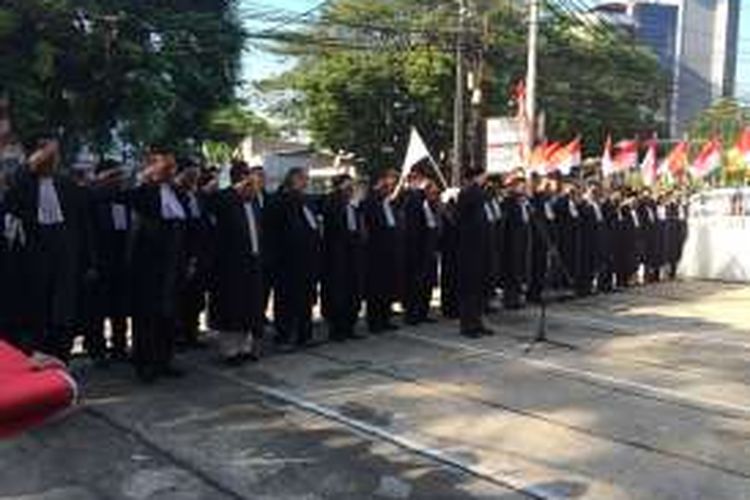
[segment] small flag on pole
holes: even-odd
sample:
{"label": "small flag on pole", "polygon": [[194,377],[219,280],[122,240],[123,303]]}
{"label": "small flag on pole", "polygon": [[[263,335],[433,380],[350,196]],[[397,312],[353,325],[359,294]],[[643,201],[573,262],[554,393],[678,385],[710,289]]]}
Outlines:
{"label": "small flag on pole", "polygon": [[634,167],[638,164],[638,159],[639,143],[635,140],[622,140],[615,145],[615,150],[614,165],[616,171],[626,171]]}
{"label": "small flag on pole", "polygon": [[657,142],[655,139],[647,142],[647,153],[640,165],[640,170],[645,186],[653,186],[658,182],[659,176],[659,168],[657,160]]}
{"label": "small flag on pole", "polygon": [[688,166],[688,143],[685,141],[680,141],[675,146],[663,162],[660,168],[660,173],[669,177],[674,180],[678,180],[682,178]]}
{"label": "small flag on pole", "polygon": [[435,173],[445,189],[447,183],[437,164],[434,160],[421,136],[416,128],[412,127],[406,155],[402,167],[399,185],[403,185],[409,175],[417,164],[424,160],[428,160],[433,168]]}
{"label": "small flag on pole", "polygon": [[695,178],[702,179],[720,167],[721,163],[721,141],[717,138],[713,138],[702,147],[700,152],[694,161],[691,167],[691,173]]}
{"label": "small flag on pole", "polygon": [[602,157],[601,162],[602,175],[605,177],[611,176],[615,172],[615,168],[614,163],[612,157],[612,140],[610,135],[608,135],[606,140]]}

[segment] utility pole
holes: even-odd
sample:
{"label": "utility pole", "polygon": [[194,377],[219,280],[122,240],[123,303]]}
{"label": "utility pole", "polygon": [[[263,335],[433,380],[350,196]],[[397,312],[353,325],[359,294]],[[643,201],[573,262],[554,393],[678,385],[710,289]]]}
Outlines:
{"label": "utility pole", "polygon": [[539,19],[539,2],[542,0],[529,0],[529,6],[528,52],[527,66],[526,89],[526,118],[528,122],[527,151],[532,151],[535,143],[537,122],[536,117],[536,100],[538,45]]}
{"label": "utility pole", "polygon": [[466,86],[465,57],[466,28],[468,11],[467,0],[459,0],[459,30],[457,39],[456,58],[456,84],[454,106],[454,145],[453,160],[451,180],[452,185],[456,187],[460,186],[462,175],[462,171],[465,154],[465,90]]}

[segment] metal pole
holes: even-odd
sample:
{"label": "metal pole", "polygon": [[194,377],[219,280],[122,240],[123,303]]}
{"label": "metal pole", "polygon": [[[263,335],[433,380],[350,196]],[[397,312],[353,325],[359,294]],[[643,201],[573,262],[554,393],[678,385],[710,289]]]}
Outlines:
{"label": "metal pole", "polygon": [[534,146],[536,135],[536,100],[538,45],[539,19],[539,0],[529,0],[528,52],[526,86],[526,115],[528,122],[528,132],[527,143],[528,151],[532,150]]}
{"label": "metal pole", "polygon": [[456,84],[454,106],[454,149],[451,181],[453,186],[458,187],[461,182],[465,148],[465,93],[466,81],[464,56],[465,44],[465,36],[467,9],[467,0],[459,0],[459,29],[456,52]]}

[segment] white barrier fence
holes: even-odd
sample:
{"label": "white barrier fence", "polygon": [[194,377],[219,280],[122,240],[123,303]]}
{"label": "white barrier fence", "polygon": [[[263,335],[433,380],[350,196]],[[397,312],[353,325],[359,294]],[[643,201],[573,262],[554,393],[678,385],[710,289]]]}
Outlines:
{"label": "white barrier fence", "polygon": [[688,278],[718,280],[730,282],[750,282],[750,188],[732,188],[714,190],[694,195],[690,201],[688,228],[688,235],[679,271],[680,275]]}

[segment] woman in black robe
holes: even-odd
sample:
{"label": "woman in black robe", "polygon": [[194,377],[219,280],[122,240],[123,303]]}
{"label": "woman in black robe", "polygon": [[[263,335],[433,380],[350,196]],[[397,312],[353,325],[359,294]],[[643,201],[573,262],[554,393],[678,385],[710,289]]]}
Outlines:
{"label": "woman in black robe", "polygon": [[263,264],[262,221],[255,201],[259,191],[260,182],[258,174],[254,174],[242,164],[235,164],[231,170],[232,187],[214,194],[208,198],[208,208],[215,221],[213,236],[214,243],[219,252],[213,271],[214,284],[210,298],[211,306],[211,325],[219,332],[221,356],[229,363],[238,363],[249,359],[257,360],[261,354],[264,324],[263,289]]}

